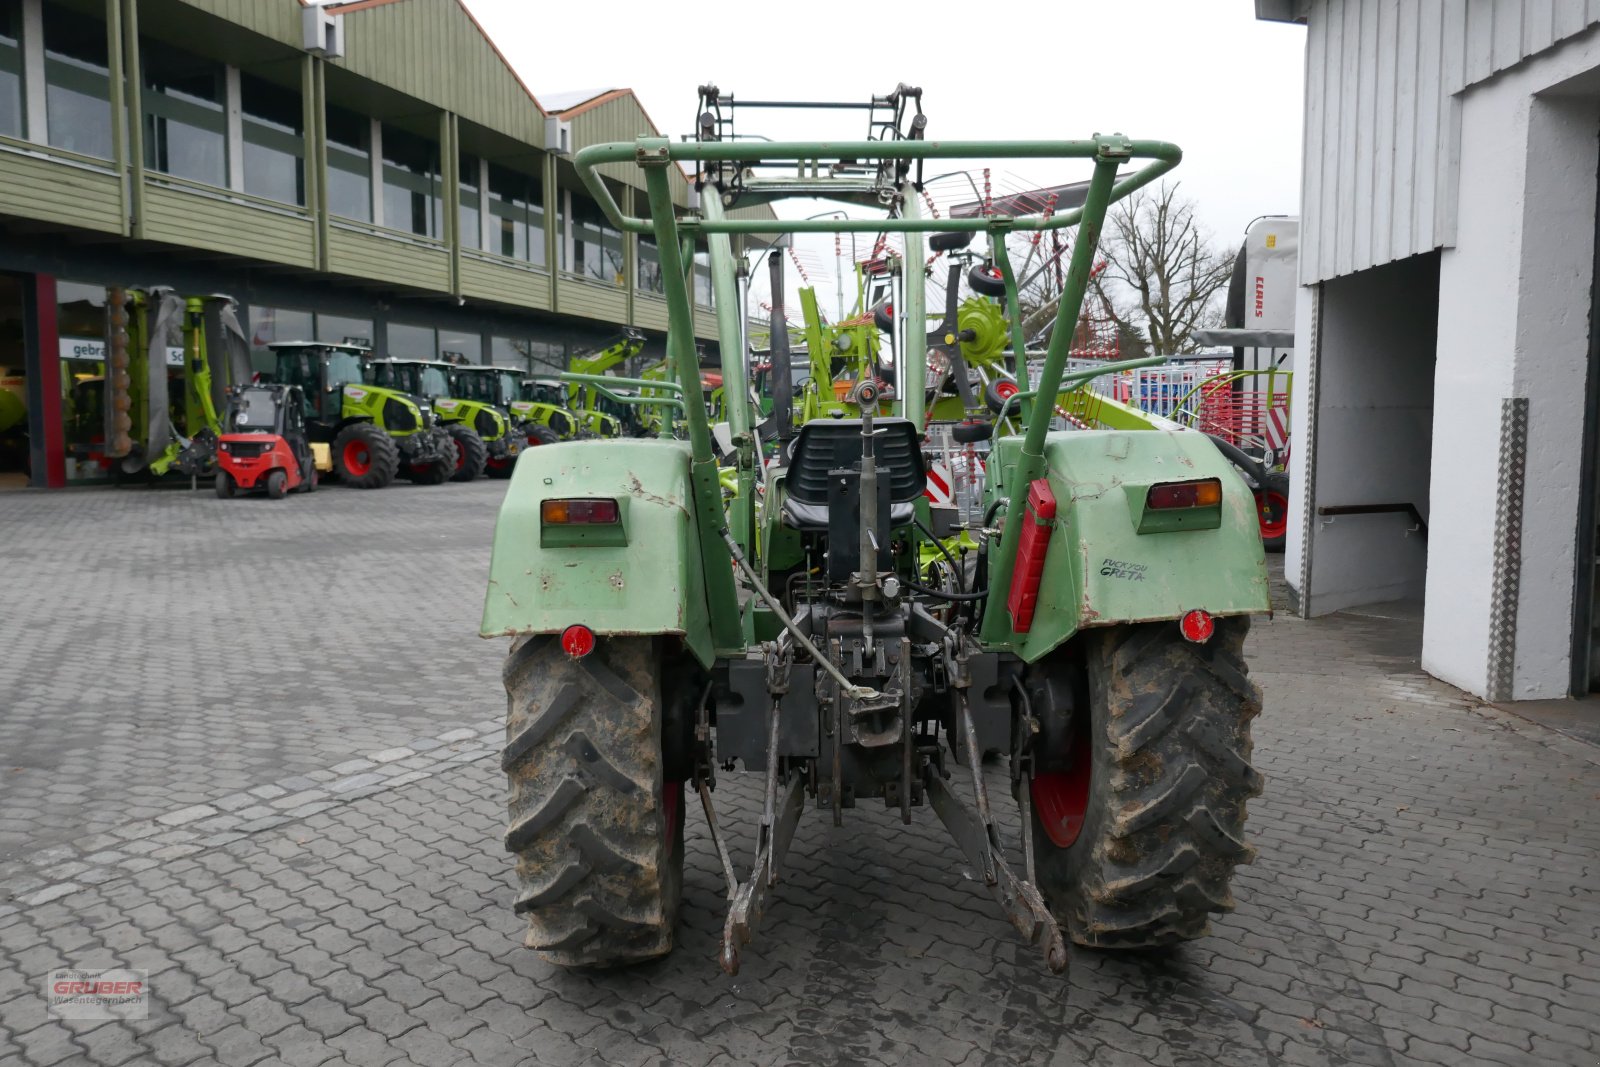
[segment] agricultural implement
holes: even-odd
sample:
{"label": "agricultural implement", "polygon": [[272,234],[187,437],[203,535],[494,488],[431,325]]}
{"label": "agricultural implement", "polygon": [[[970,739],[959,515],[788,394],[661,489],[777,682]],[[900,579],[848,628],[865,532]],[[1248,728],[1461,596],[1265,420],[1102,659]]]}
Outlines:
{"label": "agricultural implement", "polygon": [[[735,491],[725,499],[707,415],[698,403],[680,405],[685,437],[565,443],[531,452],[520,461],[498,518],[481,634],[514,638],[505,668],[509,829],[528,944],[556,964],[604,966],[657,957],[671,950],[681,894],[685,796],[698,796],[728,889],[720,964],[734,974],[788,865],[804,862],[788,851],[808,799],[837,825],[862,801],[879,800],[908,824],[925,805],[946,825],[973,877],[1054,972],[1067,968],[1069,944],[1148,948],[1204,935],[1210,914],[1232,908],[1231,871],[1254,854],[1244,839],[1245,803],[1262,785],[1250,762],[1249,724],[1261,704],[1242,657],[1249,616],[1269,609],[1264,562],[1250,495],[1206,437],[1186,432],[1052,430],[1070,342],[1107,205],[1176,166],[1176,146],[1115,135],[1072,141],[924,141],[919,91],[903,87],[868,104],[870,140],[781,143],[728,136],[733,99],[703,88],[699,139],[592,145],[576,154],[576,169],[615,227],[652,236],[662,254],[673,388],[683,398],[702,392],[682,250],[700,239],[709,246],[724,382],[747,381],[732,236],[783,232],[893,232],[904,236],[904,263],[925,263],[924,234],[975,234],[998,246],[1007,232],[1078,227],[1053,338],[1036,380],[1019,360],[1018,389],[992,423],[982,514],[964,527],[924,498],[928,355],[920,269],[901,290],[890,382],[863,376],[847,396],[853,412],[805,423],[768,469],[746,391],[724,391]],[[1083,207],[1049,217],[923,218],[916,190],[926,160],[1084,160],[1093,170]],[[758,774],[763,796],[751,870],[737,872],[712,800],[717,773]],[[888,210],[884,218],[773,221],[728,218],[730,208],[791,197],[826,198]],[[648,188],[648,218],[625,215],[598,171],[637,164]],[[678,165],[697,170],[699,214],[676,216],[668,177]],[[972,558],[924,567],[924,550],[962,532],[980,547]],[[1003,813],[982,765],[985,752],[1003,755],[1015,808]],[[1021,835],[1020,865],[1002,847],[1005,825]],[[1008,301],[1016,287],[1002,254],[998,261]]]}
{"label": "agricultural implement", "polygon": [[145,472],[158,477],[173,471],[193,478],[211,473],[228,388],[248,383],[252,377],[247,339],[238,321],[233,298],[220,295],[186,298],[162,287],[148,290],[110,289],[107,311],[108,335],[106,375],[75,384],[73,407],[99,413],[99,426],[77,426],[78,432],[102,445],[101,454],[127,475]]}
{"label": "agricultural implement", "polygon": [[364,365],[370,351],[361,346],[315,342],[284,342],[271,346],[275,360],[274,381],[299,387],[305,402],[307,436],[313,442],[331,444],[333,469],[344,484],[358,488],[384,488],[401,473],[421,484],[442,484],[459,469],[459,451],[450,434],[439,425],[428,401],[400,390],[366,383]]}

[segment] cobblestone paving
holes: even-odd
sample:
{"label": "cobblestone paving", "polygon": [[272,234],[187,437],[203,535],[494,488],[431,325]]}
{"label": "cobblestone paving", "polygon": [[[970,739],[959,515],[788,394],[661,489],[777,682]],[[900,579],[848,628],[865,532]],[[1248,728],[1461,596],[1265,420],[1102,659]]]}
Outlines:
{"label": "cobblestone paving", "polygon": [[[1600,972],[1598,752],[1466,698],[1418,672],[1416,622],[1404,611],[1259,621],[1248,647],[1266,698],[1255,755],[1269,782],[1248,826],[1261,857],[1236,880],[1239,911],[1215,922],[1213,935],[1162,957],[1075,953],[1069,981],[1052,978],[963,870],[929,811],[905,831],[892,814],[864,805],[838,831],[817,815],[803,820],[784,883],[737,980],[716,969],[723,889],[697,807],[691,807],[681,945],[669,960],[621,972],[569,973],[547,967],[518,945],[497,766],[500,647],[472,637],[497,485],[331,492],[278,504],[203,500],[172,493],[82,493],[0,498],[0,537],[28,562],[0,628],[8,656],[0,667],[1,801],[11,865],[0,872],[0,1064],[901,1063],[1145,1063],[1596,1064]],[[150,970],[150,1018],[100,1023],[51,1020],[40,992],[50,968],[118,965]],[[734,839],[746,842],[759,805],[754,782],[727,775],[716,796]]]}

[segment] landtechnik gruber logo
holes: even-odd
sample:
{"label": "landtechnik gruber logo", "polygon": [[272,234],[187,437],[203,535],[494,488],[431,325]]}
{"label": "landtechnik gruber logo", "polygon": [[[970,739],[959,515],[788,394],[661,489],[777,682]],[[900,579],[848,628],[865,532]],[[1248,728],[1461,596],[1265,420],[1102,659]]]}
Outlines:
{"label": "landtechnik gruber logo", "polygon": [[54,1018],[84,1020],[128,1019],[143,1019],[148,1017],[148,971],[131,969],[68,969],[52,970],[45,984],[45,992],[49,1013]]}

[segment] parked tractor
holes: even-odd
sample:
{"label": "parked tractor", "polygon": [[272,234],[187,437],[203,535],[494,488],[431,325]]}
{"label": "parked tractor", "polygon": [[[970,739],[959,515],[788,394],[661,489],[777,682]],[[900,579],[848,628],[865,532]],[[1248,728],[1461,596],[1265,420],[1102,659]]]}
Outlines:
{"label": "parked tractor", "polygon": [[513,415],[521,419],[530,429],[528,440],[530,445],[553,443],[578,436],[578,421],[576,416],[566,405],[567,394],[565,385],[555,378],[533,378],[520,371],[508,371],[515,383],[514,398],[509,406]]}
{"label": "parked tractor", "polygon": [[484,473],[491,454],[513,463],[525,440],[515,428],[509,416],[492,405],[462,398],[456,392],[455,365],[441,361],[377,358],[368,360],[365,367],[366,379],[370,384],[403,392],[431,406],[438,422],[457,447],[457,463],[450,480],[469,483]]}
{"label": "parked tractor", "polygon": [[[499,514],[481,634],[513,638],[507,662],[508,850],[514,854],[527,945],[561,966],[608,966],[661,956],[672,948],[681,897],[686,795],[698,796],[728,890],[720,963],[734,974],[788,866],[811,862],[789,853],[807,799],[837,826],[858,805],[877,800],[909,824],[925,806],[948,828],[966,868],[1053,972],[1067,968],[1069,943],[1112,948],[1161,947],[1205,934],[1210,914],[1232,909],[1231,871],[1254,855],[1244,836],[1245,804],[1263,784],[1250,765],[1250,723],[1261,707],[1242,654],[1251,615],[1269,610],[1265,566],[1250,492],[1200,433],[1051,430],[1056,396],[1088,375],[1066,376],[1066,357],[1108,205],[1175,167],[1177,146],[1110,135],[1074,141],[924,141],[919,90],[903,86],[872,101],[868,140],[787,143],[732,135],[730,97],[702,88],[698,138],[587,146],[575,155],[576,170],[615,228],[652,237],[663,262],[673,391],[686,398],[702,394],[683,251],[690,239],[709,247],[724,381],[748,381],[733,236],[776,232],[898,232],[913,270],[897,297],[899,351],[886,381],[863,375],[846,395],[852,411],[800,425],[777,465],[765,469],[747,390],[724,392],[736,490],[724,500],[708,416],[700,403],[680,405],[685,437],[560,443],[521,460]],[[1036,382],[1019,381],[1017,433],[993,423],[982,516],[963,527],[924,497],[928,364],[921,268],[927,233],[971,233],[997,244],[1007,233],[1056,230],[1078,225],[1056,329]],[[925,218],[916,192],[925,160],[1086,160],[1093,169],[1083,207],[1049,216]],[[750,870],[737,871],[712,802],[718,773],[757,775],[762,799]],[[732,219],[741,204],[828,198],[889,217]],[[626,215],[599,172],[637,164],[648,189],[648,216]],[[970,558],[923,565],[923,550],[964,532],[980,547]],[[699,175],[698,212],[679,217],[670,198],[677,167]],[[1015,807],[992,795],[982,756],[1001,755]]]}
{"label": "parked tractor", "polygon": [[[510,429],[506,436],[509,445],[502,447],[490,442],[486,470],[492,478],[510,478],[517,456],[526,447],[554,443],[561,437],[551,426],[527,419],[515,409],[521,403],[522,372],[496,366],[465,364],[451,367],[452,391],[456,397],[491,408],[507,420]],[[571,426],[570,414],[562,412],[542,413],[548,420],[562,415],[566,425]]]}
{"label": "parked tractor", "polygon": [[216,454],[215,492],[219,498],[228,499],[238,494],[259,491],[276,501],[292,491],[313,492],[318,486],[317,468],[312,447],[306,433],[304,397],[298,385],[262,384],[230,388]]}
{"label": "parked tractor", "polygon": [[319,342],[285,342],[271,346],[275,359],[274,381],[301,388],[309,440],[331,444],[333,468],[343,483],[358,488],[385,488],[401,473],[420,484],[441,484],[456,472],[461,459],[452,435],[439,426],[430,402],[400,390],[366,384],[363,365],[370,351],[362,346]]}

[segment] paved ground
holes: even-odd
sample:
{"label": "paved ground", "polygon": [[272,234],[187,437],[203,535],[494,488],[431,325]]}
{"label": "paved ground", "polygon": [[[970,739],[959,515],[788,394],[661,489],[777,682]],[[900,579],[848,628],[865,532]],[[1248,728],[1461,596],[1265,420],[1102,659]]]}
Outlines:
{"label": "paved ground", "polygon": [[[1258,623],[1249,650],[1266,698],[1255,755],[1269,783],[1249,822],[1261,858],[1236,881],[1240,907],[1206,938],[1165,957],[1077,954],[1065,985],[1014,939],[925,810],[908,832],[885,812],[858,808],[839,831],[819,817],[803,822],[786,884],[736,981],[715,968],[723,891],[697,809],[691,809],[682,945],[670,960],[620,973],[557,972],[519,947],[507,857],[500,851],[499,646],[473,636],[498,484],[361,492],[336,489],[279,504],[167,492],[8,494],[0,504],[0,541],[10,566],[0,642],[0,1064],[767,1063],[1415,1063],[1596,1064],[1600,990],[1600,757],[1595,749],[1470,700],[1418,672],[1415,612],[1382,609],[1307,623],[1284,617]],[[51,1021],[39,992],[52,967],[146,967],[154,994],[148,1020],[98,1023]],[[757,799],[751,785],[726,776],[717,798],[734,834],[747,837]]]}

